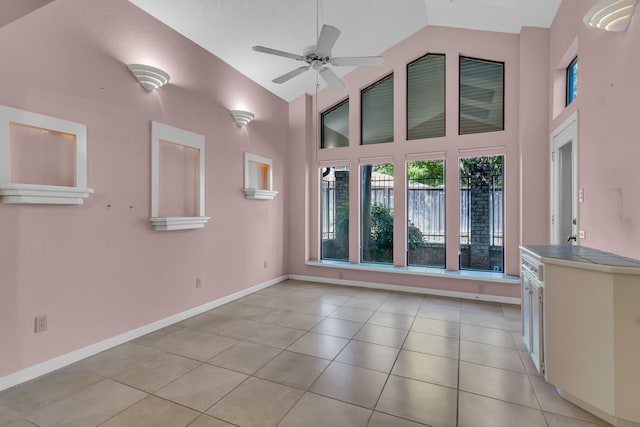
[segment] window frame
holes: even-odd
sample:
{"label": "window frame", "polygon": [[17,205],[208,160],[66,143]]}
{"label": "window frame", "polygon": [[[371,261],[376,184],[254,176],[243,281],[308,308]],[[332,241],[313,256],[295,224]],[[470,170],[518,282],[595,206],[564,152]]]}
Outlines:
{"label": "window frame", "polygon": [[[345,104],[349,104],[350,99],[351,98],[347,97],[327,108],[320,113],[320,134],[319,149],[321,150],[339,148],[345,148],[351,146],[350,134],[351,130],[349,127],[348,131],[349,135],[347,137],[348,143],[346,146],[328,147],[323,147],[324,141],[324,115],[332,112]],[[349,107],[347,110],[347,122],[349,126]]]}
{"label": "window frame", "polygon": [[[566,80],[565,89],[565,107],[569,106],[577,97],[578,82],[578,73],[573,71],[577,69],[578,63],[578,56],[576,55],[571,61],[568,65],[565,70],[565,82]],[[572,93],[571,87],[575,85],[576,91],[575,97],[571,97]],[[572,79],[569,77],[571,76],[575,77]]]}
{"label": "window frame", "polygon": [[[395,111],[395,107],[393,104],[394,99],[392,95],[392,109],[391,107],[392,115],[392,136],[390,141],[384,141],[376,143],[371,143],[365,144],[363,141],[364,136],[363,127],[364,122],[363,105],[363,96],[364,92],[380,84],[387,79],[391,77],[392,79],[394,76],[394,72],[392,71],[365,87],[360,90],[360,146],[374,145],[388,143],[393,143],[395,140],[394,136],[395,134],[395,125],[394,121]],[[393,81],[392,88],[395,83],[395,78]]]}
{"label": "window frame", "polygon": [[[446,109],[447,103],[447,86],[446,63],[446,53],[435,53],[429,52],[413,60],[406,65],[406,82],[405,111],[406,115],[405,120],[405,141],[416,141],[422,139],[440,138],[446,137],[447,119]],[[409,67],[413,64],[429,56],[442,56],[444,59],[444,75],[443,79],[444,91],[443,107],[444,121],[444,133],[442,136],[438,136],[423,138],[416,138],[410,139],[409,136]]]}
{"label": "window frame", "polygon": [[[473,135],[481,133],[500,132],[505,130],[505,113],[506,87],[505,83],[506,77],[506,65],[504,61],[491,60],[463,55],[459,55],[458,60],[458,132],[458,136],[469,135]],[[471,133],[461,133],[461,101],[460,103],[461,96],[462,76],[461,71],[463,58],[473,60],[502,65],[502,129],[491,131]]]}

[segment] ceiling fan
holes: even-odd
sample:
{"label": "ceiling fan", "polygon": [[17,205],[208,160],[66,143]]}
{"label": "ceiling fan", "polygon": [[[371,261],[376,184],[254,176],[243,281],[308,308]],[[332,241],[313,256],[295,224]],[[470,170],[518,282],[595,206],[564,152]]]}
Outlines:
{"label": "ceiling fan", "polygon": [[306,48],[302,55],[299,55],[262,46],[253,46],[254,51],[260,52],[292,59],[306,63],[307,65],[299,67],[272,80],[273,83],[281,84],[303,73],[311,68],[318,71],[323,80],[334,90],[339,90],[344,88],[344,84],[331,68],[327,65],[340,66],[380,66],[383,62],[383,58],[379,56],[341,57],[331,57],[332,49],[336,42],[341,31],[335,27],[324,24],[320,33],[316,45]]}

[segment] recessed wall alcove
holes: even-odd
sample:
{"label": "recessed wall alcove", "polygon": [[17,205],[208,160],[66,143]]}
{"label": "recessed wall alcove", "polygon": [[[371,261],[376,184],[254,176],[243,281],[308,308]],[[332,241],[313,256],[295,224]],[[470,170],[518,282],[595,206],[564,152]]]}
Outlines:
{"label": "recessed wall alcove", "polygon": [[275,198],[278,192],[273,190],[273,163],[271,159],[259,156],[245,151],[244,156],[244,189],[245,197],[251,199],[257,199],[266,200]]}
{"label": "recessed wall alcove", "polygon": [[87,127],[82,124],[30,112],[6,106],[0,106],[0,201],[7,204],[58,204],[79,205],[94,191],[87,187]]}
{"label": "recessed wall alcove", "polygon": [[152,133],[151,150],[152,168],[151,191],[151,216],[150,220],[155,230],[166,231],[202,228],[210,218],[205,216],[204,208],[205,204],[205,173],[204,169],[205,153],[204,136],[157,122],[152,122]]}

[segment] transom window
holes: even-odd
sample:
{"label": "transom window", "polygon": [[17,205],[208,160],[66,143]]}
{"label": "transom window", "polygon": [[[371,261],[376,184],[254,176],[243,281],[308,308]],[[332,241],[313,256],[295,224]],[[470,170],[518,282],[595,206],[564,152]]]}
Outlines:
{"label": "transom window", "polygon": [[459,135],[498,131],[504,130],[504,63],[465,57],[460,57],[459,122]]}
{"label": "transom window", "polygon": [[321,114],[321,127],[322,131],[321,140],[321,148],[326,148],[345,147],[349,145],[349,99],[343,101]]}
{"label": "transom window", "polygon": [[393,114],[393,73],[363,90],[361,94],[361,141],[362,145],[392,142],[394,137]]}
{"label": "transom window", "polygon": [[578,92],[578,57],[576,56],[569,65],[566,70],[566,103],[567,107],[577,96]]}
{"label": "transom window", "polygon": [[437,54],[428,54],[407,65],[407,139],[412,140],[445,136],[445,55]]}

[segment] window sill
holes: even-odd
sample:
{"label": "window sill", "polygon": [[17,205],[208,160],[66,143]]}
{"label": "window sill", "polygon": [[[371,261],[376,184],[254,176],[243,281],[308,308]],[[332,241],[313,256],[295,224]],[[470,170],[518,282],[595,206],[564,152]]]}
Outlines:
{"label": "window sill", "polygon": [[156,231],[167,231],[182,230],[204,228],[204,226],[211,217],[152,217],[150,220]]}
{"label": "window sill", "polygon": [[520,285],[520,277],[502,273],[467,270],[461,270],[455,271],[438,268],[408,266],[406,267],[399,267],[391,265],[379,264],[358,264],[341,261],[319,260],[307,260],[304,264],[308,266],[338,268],[364,271],[415,275],[468,280],[496,282],[509,284]]}
{"label": "window sill", "polygon": [[83,204],[84,199],[88,198],[90,194],[94,192],[94,189],[73,187],[46,185],[10,183],[4,183],[0,185],[0,200],[6,204],[54,204],[79,205]]}

